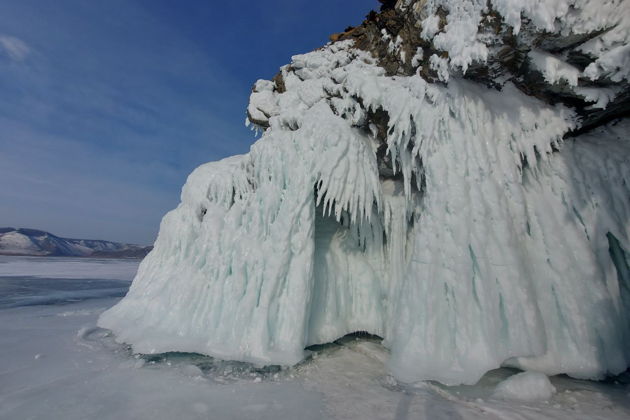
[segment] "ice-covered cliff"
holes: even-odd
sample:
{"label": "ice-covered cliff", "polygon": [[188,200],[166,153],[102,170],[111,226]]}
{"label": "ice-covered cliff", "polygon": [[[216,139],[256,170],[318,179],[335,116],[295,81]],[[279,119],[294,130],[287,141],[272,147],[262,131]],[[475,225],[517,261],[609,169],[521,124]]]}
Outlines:
{"label": "ice-covered cliff", "polygon": [[264,133],[247,154],[200,166],[188,177],[179,207],[164,217],[154,251],[144,260],[127,296],[98,320],[138,352],[186,351],[257,363],[290,365],[302,360],[307,345],[328,342],[357,330],[379,335],[391,352],[390,369],[402,381],[434,379],[447,384],[473,383],[488,370],[505,365],[594,379],[624,371],[630,363],[630,152],[628,109],[630,2],[609,0],[403,0],[385,1],[381,13],[371,13],[362,25],[331,37],[332,42],[319,50],[295,57],[272,81],[257,81],[248,106],[248,121]]}

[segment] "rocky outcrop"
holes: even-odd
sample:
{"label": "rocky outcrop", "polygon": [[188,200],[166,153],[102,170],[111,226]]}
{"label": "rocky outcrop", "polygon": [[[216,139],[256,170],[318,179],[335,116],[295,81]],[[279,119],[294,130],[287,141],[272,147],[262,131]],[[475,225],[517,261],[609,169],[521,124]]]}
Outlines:
{"label": "rocky outcrop", "polygon": [[[561,30],[551,31],[538,25],[525,15],[521,21],[517,31],[513,23],[509,24],[495,8],[495,4],[502,5],[505,1],[489,1],[487,7],[480,9],[480,19],[474,35],[487,51],[463,66],[448,66],[449,54],[440,35],[448,32],[445,28],[461,23],[438,1],[416,0],[379,0],[382,4],[380,12],[371,11],[360,26],[346,28],[343,32],[330,35],[331,43],[352,40],[356,48],[370,52],[388,75],[408,76],[416,74],[433,83],[445,83],[453,76],[465,78],[499,90],[509,81],[527,95],[534,96],[549,104],[561,103],[575,110],[582,122],[567,136],[573,136],[604,124],[614,119],[630,115],[630,85],[618,62],[612,65],[612,71],[596,71],[600,65],[595,44],[616,44],[605,38],[608,33],[624,24],[624,16],[612,17],[590,29],[582,29],[577,33],[565,29],[557,22],[553,23]],[[255,108],[248,111],[249,121],[263,128],[268,127],[267,119],[273,116]],[[614,45],[609,49],[621,58],[617,61],[630,67],[630,51],[627,47]],[[274,89],[280,93],[284,91],[282,71],[273,78]],[[604,10],[604,14],[630,12],[628,7],[608,5],[610,10]],[[473,1],[455,1],[464,5],[478,3]],[[258,88],[254,86],[253,95],[260,94]],[[588,8],[583,18],[588,19]]]}
{"label": "rocky outcrop", "polygon": [[[493,7],[493,2],[488,2],[488,7],[483,11],[477,34],[488,40],[489,54],[483,62],[472,63],[466,70],[455,71],[457,75],[499,90],[507,82],[511,82],[526,94],[536,97],[550,104],[562,103],[576,110],[581,119],[581,125],[570,134],[575,135],[606,123],[616,118],[630,115],[630,86],[627,78],[621,80],[607,76],[591,79],[584,71],[597,60],[596,56],[583,51],[585,43],[595,41],[615,26],[605,27],[583,33],[563,33],[549,32],[534,25],[530,19],[525,18],[517,34]],[[450,55],[436,46],[433,40],[423,36],[423,23],[429,18],[425,0],[410,1],[384,1],[380,12],[370,12],[362,24],[331,36],[331,43],[351,39],[356,47],[370,52],[389,75],[412,75],[418,73],[428,81],[441,83],[440,66],[431,64],[431,58],[435,56],[446,59]],[[545,71],[536,65],[536,60],[551,61],[550,66],[564,66],[575,73],[575,80],[568,80],[546,76]],[[449,12],[438,6],[435,13],[439,18],[437,25],[438,31],[443,31],[448,24]],[[630,54],[624,50],[626,64]]]}

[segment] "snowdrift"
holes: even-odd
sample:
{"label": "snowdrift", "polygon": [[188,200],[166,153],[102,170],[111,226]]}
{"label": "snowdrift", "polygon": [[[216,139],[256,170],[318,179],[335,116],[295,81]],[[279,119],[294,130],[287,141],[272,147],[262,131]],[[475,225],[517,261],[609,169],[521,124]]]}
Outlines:
{"label": "snowdrift", "polygon": [[[447,29],[422,36],[442,36],[443,49],[453,51],[448,62],[437,64],[443,75],[441,84],[428,82],[419,71],[413,75],[388,75],[371,53],[355,48],[352,39],[333,43],[319,50],[294,57],[274,81],[257,81],[247,114],[264,133],[247,154],[200,166],[188,177],[179,206],[164,217],[154,249],[143,262],[126,298],[102,315],[98,325],[113,330],[119,341],[132,344],[136,353],[193,352],[259,364],[291,365],[303,360],[308,345],[330,342],[348,333],[363,331],[380,336],[391,351],[390,369],[400,381],[437,380],[445,384],[474,383],[487,371],[504,365],[594,379],[624,371],[630,363],[630,125],[627,120],[616,121],[566,141],[565,134],[580,127],[581,119],[568,105],[552,105],[527,95],[506,79],[498,90],[463,78],[462,67],[487,58],[480,46],[465,44],[482,36],[456,33]],[[398,2],[398,7],[435,7],[443,2]],[[514,29],[509,0],[499,10]],[[405,58],[421,67],[423,54]],[[566,72],[548,76],[550,80],[569,79]],[[605,77],[628,77],[617,70]],[[596,60],[595,67],[605,73],[605,64]],[[391,52],[396,54],[396,38],[391,38]],[[461,37],[459,47],[446,41]],[[539,66],[546,57],[533,54]],[[603,57],[612,49],[600,45]],[[477,7],[477,1],[459,1]]]}

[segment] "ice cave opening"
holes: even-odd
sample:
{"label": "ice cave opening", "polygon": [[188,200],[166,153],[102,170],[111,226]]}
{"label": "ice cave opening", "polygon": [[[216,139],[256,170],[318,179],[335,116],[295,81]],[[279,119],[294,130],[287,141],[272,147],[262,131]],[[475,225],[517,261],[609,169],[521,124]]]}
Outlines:
{"label": "ice cave opening", "polygon": [[332,215],[325,215],[320,205],[315,210],[314,234],[313,282],[307,345],[328,343],[354,331],[366,331],[376,335],[383,335],[382,307],[386,304],[383,289],[384,266],[379,259],[371,258],[375,255],[374,248],[382,245],[382,241],[367,241],[359,236],[361,232],[354,226],[350,225],[349,218],[342,216],[338,222]]}
{"label": "ice cave opening", "polygon": [[409,202],[417,202],[421,197],[421,191],[412,183],[409,200],[405,197],[404,186],[401,174],[394,175],[390,170],[388,178],[381,176],[379,180],[382,197],[382,210],[375,201],[372,207],[370,217],[354,220],[345,210],[339,215],[331,214],[330,208],[335,208],[334,199],[328,208],[321,203],[326,201],[318,199],[316,188],[315,203],[320,203],[315,209],[314,222],[314,235],[313,275],[306,346],[332,342],[349,334],[364,333],[384,339],[392,329],[390,320],[394,319],[396,297],[409,255],[415,215],[409,208]]}

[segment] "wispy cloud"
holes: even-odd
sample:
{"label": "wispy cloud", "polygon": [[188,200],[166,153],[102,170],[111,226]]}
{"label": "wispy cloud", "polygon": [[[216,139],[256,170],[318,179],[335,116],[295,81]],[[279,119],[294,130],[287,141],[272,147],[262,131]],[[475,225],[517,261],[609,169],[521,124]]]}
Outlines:
{"label": "wispy cloud", "polygon": [[25,42],[18,38],[12,36],[6,35],[0,35],[0,50],[10,59],[17,62],[24,61],[28,57],[31,52],[30,48]]}
{"label": "wispy cloud", "polygon": [[45,229],[62,236],[97,238],[149,244],[155,237],[161,217],[178,203],[180,189],[189,172],[198,164],[246,151],[252,136],[244,129],[240,113],[234,112],[232,121],[224,115],[247,100],[249,83],[241,85],[196,44],[185,38],[172,28],[155,20],[149,12],[132,2],[89,3],[73,0],[60,0],[49,7],[38,2],[7,0],[0,7],[0,88],[0,224]]}

